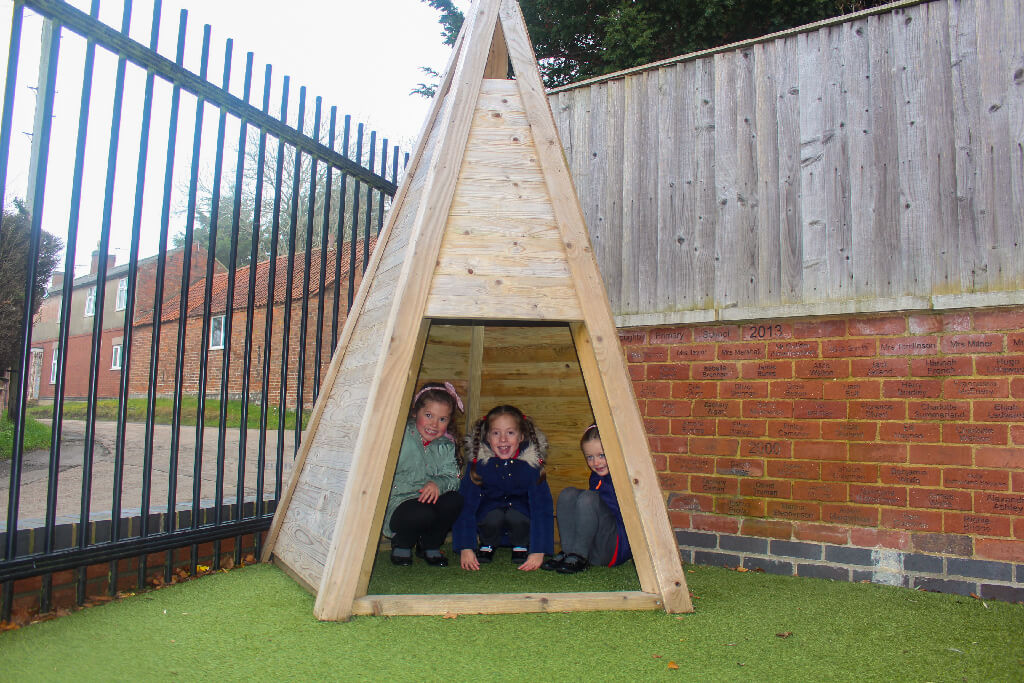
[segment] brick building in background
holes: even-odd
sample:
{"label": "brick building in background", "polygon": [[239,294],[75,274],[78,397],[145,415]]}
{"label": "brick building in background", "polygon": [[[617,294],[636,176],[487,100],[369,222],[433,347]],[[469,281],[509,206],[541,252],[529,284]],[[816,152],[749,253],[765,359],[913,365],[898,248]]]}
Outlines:
{"label": "brick building in background", "polygon": [[[87,398],[92,352],[92,339],[94,323],[98,313],[96,308],[98,283],[99,251],[93,251],[89,274],[78,277],[73,282],[64,391],[65,398],[71,400]],[[125,325],[129,272],[128,264],[116,265],[115,255],[108,255],[97,378],[97,398],[114,398],[118,397],[124,348]],[[32,339],[34,376],[39,379],[30,386],[30,399],[53,400],[56,380],[60,317],[63,297],[63,273],[55,273],[50,287],[34,322]],[[147,313],[151,319],[155,298],[155,282],[158,264],[156,255],[137,261],[135,316]],[[181,288],[184,250],[180,248],[167,251],[165,265],[164,302],[176,299]],[[189,283],[193,283],[205,273],[207,251],[194,245]]]}
{"label": "brick building in background", "polygon": [[[304,305],[307,311],[303,403],[309,409],[313,402],[319,308],[323,305],[321,336],[321,369],[330,362],[335,314],[339,335],[344,322],[347,305],[350,244],[346,242],[341,253],[340,295],[335,306],[337,249],[312,250],[308,290],[303,283],[304,253],[296,254],[291,268],[293,275],[291,293],[287,289],[289,258],[281,255],[274,263],[274,294],[272,307],[268,307],[271,261],[256,264],[249,371],[248,397],[257,405],[261,402],[264,363],[268,348],[266,341],[268,310],[271,318],[270,364],[267,379],[268,404],[278,405],[280,398],[285,327],[285,306],[289,306],[287,383],[285,404],[294,408],[298,399],[300,334]],[[183,360],[182,393],[187,396],[198,396],[201,362],[205,344],[207,354],[206,396],[219,398],[226,350],[228,363],[228,398],[242,398],[246,351],[245,346],[248,312],[250,268],[242,267],[235,272],[230,339],[225,338],[229,273],[221,272],[213,277],[209,305],[206,305],[206,279],[195,281],[188,293]],[[164,306],[160,327],[156,395],[162,397],[174,396],[180,309],[180,301],[176,298]],[[149,388],[150,352],[154,330],[153,313],[136,317],[133,345],[132,364],[129,380],[131,396],[145,396]],[[202,339],[203,315],[211,316],[206,343]],[[321,255],[327,260],[324,286],[320,284]],[[354,289],[358,288],[361,272],[357,269]],[[360,241],[356,246],[357,255],[363,249]],[[377,240],[373,238],[369,247],[371,252]]]}

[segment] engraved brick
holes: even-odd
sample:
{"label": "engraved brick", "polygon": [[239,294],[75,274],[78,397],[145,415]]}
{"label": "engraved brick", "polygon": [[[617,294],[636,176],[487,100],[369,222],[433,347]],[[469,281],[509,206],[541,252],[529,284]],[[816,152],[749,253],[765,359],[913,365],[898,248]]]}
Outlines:
{"label": "engraved brick", "polygon": [[723,344],[719,346],[717,351],[719,360],[735,361],[761,359],[765,358],[766,350],[765,344],[761,343],[748,343],[746,344]]}
{"label": "engraved brick", "polygon": [[742,457],[791,458],[792,444],[784,441],[754,440],[747,439],[741,442],[740,453]]}
{"label": "engraved brick", "polygon": [[691,476],[690,483],[690,490],[694,493],[702,494],[725,495],[735,495],[738,491],[738,485],[737,480],[731,478],[699,476]]}
{"label": "engraved brick", "polygon": [[847,500],[847,486],[841,483],[819,482],[795,481],[793,485],[792,497],[796,500],[814,500],[828,502],[837,502]]}
{"label": "engraved brick", "polygon": [[792,362],[765,361],[754,361],[741,363],[741,376],[745,379],[783,379],[792,377]]}
{"label": "engraved brick", "polygon": [[767,401],[750,400],[743,401],[742,410],[742,415],[746,418],[792,418],[793,408],[792,404],[778,401]]}
{"label": "engraved brick", "polygon": [[789,339],[793,337],[793,329],[791,323],[768,323],[747,323],[740,326],[740,332],[742,340],[748,340]]}
{"label": "engraved brick", "polygon": [[771,382],[771,397],[781,399],[822,399],[823,395],[823,382],[819,381],[792,381],[785,380]]}
{"label": "engraved brick", "polygon": [[739,381],[733,382],[728,381],[720,383],[719,387],[721,399],[740,399],[767,398],[769,386],[768,382],[755,382]]}
{"label": "engraved brick", "polygon": [[1018,401],[993,401],[979,400],[973,402],[974,412],[973,419],[980,422],[1003,421],[1024,422],[1024,402]]}
{"label": "engraved brick", "polygon": [[648,334],[650,343],[653,344],[674,345],[687,342],[692,339],[691,331],[687,328],[668,328],[664,329],[651,329]]}
{"label": "engraved brick", "polygon": [[971,447],[961,446],[919,445],[913,444],[909,448],[909,462],[913,464],[940,465],[971,465]]}
{"label": "engraved brick", "polygon": [[816,379],[827,379],[844,378],[849,376],[849,361],[845,360],[831,359],[812,359],[808,360],[798,360],[794,362],[796,376],[801,378]]}
{"label": "engraved brick", "polygon": [[676,399],[713,399],[717,397],[717,383],[713,382],[675,382],[672,387],[671,396]]}
{"label": "engraved brick", "polygon": [[877,427],[876,423],[872,422],[824,422],[822,425],[822,438],[829,440],[862,441],[874,440],[876,435]]}
{"label": "engraved brick", "polygon": [[645,417],[643,419],[644,429],[649,436],[655,436],[668,435],[670,423],[668,419],[662,419]]}
{"label": "engraved brick", "polygon": [[816,341],[794,341],[784,342],[769,342],[766,355],[770,358],[809,358],[819,356],[819,343]]}
{"label": "engraved brick", "polygon": [[943,473],[943,485],[947,488],[958,488],[993,491],[1006,491],[1009,487],[1009,473],[1005,471],[958,468],[947,468]]}
{"label": "engraved brick", "polygon": [[740,493],[745,496],[753,497],[774,498],[790,498],[792,483],[784,480],[760,479],[745,479],[739,480],[740,486]]}
{"label": "engraved brick", "polygon": [[849,499],[851,503],[871,505],[883,505],[893,507],[905,507],[907,499],[906,489],[899,487],[871,486],[851,484],[849,488]]}
{"label": "engraved brick", "polygon": [[938,341],[936,337],[929,336],[884,338],[879,340],[879,353],[884,356],[929,355],[938,353]]}
{"label": "engraved brick", "polygon": [[1008,352],[1015,353],[1024,352],[1024,332],[1019,333],[1008,334],[1006,338],[1006,348]]}
{"label": "engraved brick", "polygon": [[739,376],[738,367],[735,363],[726,363],[718,362],[702,363],[694,363],[691,367],[691,375],[694,380],[709,381],[713,381],[735,379]]}
{"label": "engraved brick", "polygon": [[688,476],[681,474],[675,474],[660,472],[657,475],[659,480],[660,486],[663,491],[682,491],[688,489]]}
{"label": "engraved brick", "polygon": [[763,517],[765,513],[764,510],[764,501],[759,499],[734,497],[730,498],[716,498],[715,503],[715,513],[749,517]]}
{"label": "engraved brick", "polygon": [[711,344],[684,344],[682,345],[676,345],[671,347],[671,359],[674,361],[693,362],[702,361],[713,361],[715,357],[715,347]]}
{"label": "engraved brick", "polygon": [[715,343],[736,341],[740,341],[740,330],[739,326],[733,325],[718,325],[714,326],[697,327],[693,331],[693,337],[695,341],[704,342],[711,342]]}
{"label": "engraved brick", "polygon": [[697,400],[693,402],[692,413],[693,417],[724,417],[735,418],[740,416],[741,408],[740,402],[736,401],[712,400]]}
{"label": "engraved brick", "polygon": [[941,382],[937,380],[888,380],[883,383],[883,397],[888,398],[905,398],[936,399],[941,396]]}
{"label": "engraved brick", "polygon": [[670,493],[667,504],[668,510],[703,511],[711,511],[713,508],[713,499],[709,496],[700,496],[689,493]]}
{"label": "engraved brick", "polygon": [[649,380],[686,380],[690,378],[690,366],[683,364],[652,364],[647,366],[646,378]]}
{"label": "engraved brick", "polygon": [[702,437],[690,437],[689,449],[691,453],[697,454],[719,456],[734,456],[738,451],[739,442],[735,439],[714,438]]}
{"label": "engraved brick", "polygon": [[822,508],[822,520],[829,523],[860,526],[877,526],[879,517],[879,509],[875,507],[869,507],[839,504],[824,504]]}
{"label": "engraved brick", "polygon": [[948,379],[943,382],[943,392],[945,397],[950,399],[965,398],[1005,398],[1009,396],[1009,383],[1007,379]]}
{"label": "engraved brick", "polygon": [[880,426],[880,440],[885,441],[894,441],[906,443],[935,443],[941,440],[940,424],[926,423],[908,423],[886,422]]}
{"label": "engraved brick", "polygon": [[645,415],[649,417],[688,417],[690,414],[690,403],[685,401],[655,400],[648,400],[646,408]]}
{"label": "engraved brick", "polygon": [[787,421],[773,420],[768,422],[767,435],[771,437],[790,439],[819,439],[821,431],[820,424],[816,422],[802,421]]}
{"label": "engraved brick", "polygon": [[800,479],[815,480],[819,478],[819,473],[820,467],[818,463],[805,461],[777,461],[771,460],[767,462],[767,472],[768,476],[788,479]]}
{"label": "engraved brick", "polygon": [[909,507],[951,510],[971,510],[973,503],[971,493],[964,491],[953,491],[941,489],[931,489],[911,488],[909,494]]}
{"label": "engraved brick", "polygon": [[909,364],[907,360],[894,358],[886,359],[869,358],[867,359],[853,359],[850,363],[850,374],[854,377],[905,377],[908,373]]}
{"label": "engraved brick", "polygon": [[1008,443],[1008,425],[998,424],[952,423],[942,425],[943,441],[947,443],[963,443],[997,445],[1002,445]]}
{"label": "engraved brick", "polygon": [[1019,375],[1024,374],[1024,355],[1008,356],[991,356],[979,357],[975,359],[975,366],[978,374],[987,376],[996,375]]}
{"label": "engraved brick", "polygon": [[881,509],[882,527],[918,531],[933,531],[937,532],[942,530],[942,513],[937,511]]}
{"label": "engraved brick", "polygon": [[657,347],[641,347],[643,356],[642,360],[646,363],[663,363],[667,361],[669,351],[668,347],[659,346]]}
{"label": "engraved brick", "polygon": [[618,333],[620,344],[624,345],[643,344],[646,340],[646,333],[642,330],[619,330]]}
{"label": "engraved brick", "polygon": [[894,484],[938,487],[941,482],[941,470],[937,468],[919,467],[910,467],[883,465],[879,471],[880,481],[885,484]]}
{"label": "engraved brick", "polygon": [[848,333],[852,336],[885,335],[901,334],[906,332],[906,320],[902,317],[884,317],[882,318],[865,318],[849,320],[847,325]]}
{"label": "engraved brick", "polygon": [[1003,352],[1004,336],[999,334],[956,334],[944,336],[941,341],[941,352],[952,354],[967,354],[994,353]]}
{"label": "engraved brick", "polygon": [[876,399],[880,399],[880,382],[876,380],[859,380],[861,381],[838,382],[829,382],[824,385],[824,398],[830,400]]}
{"label": "engraved brick", "polygon": [[869,483],[878,481],[878,465],[862,463],[843,463],[827,462],[822,464],[821,471],[821,479],[827,481]]}
{"label": "engraved brick", "polygon": [[969,403],[961,401],[908,401],[908,419],[917,420],[961,421],[969,419]]}
{"label": "engraved brick", "polygon": [[677,473],[689,473],[714,474],[714,462],[712,458],[690,456],[686,455],[672,455],[668,457],[668,468],[670,472]]}
{"label": "engraved brick", "polygon": [[767,504],[767,515],[771,517],[790,520],[803,521],[816,521],[820,519],[819,504],[803,502],[770,500]]}
{"label": "engraved brick", "polygon": [[[950,512],[944,515],[944,530],[949,533],[957,533],[987,536],[1002,536],[1007,537],[1011,536],[1011,522],[1008,517],[971,513]],[[970,506],[964,509],[970,510]]]}
{"label": "engraved brick", "polygon": [[716,432],[714,419],[677,419],[671,421],[671,430],[673,434],[684,436],[713,436]]}
{"label": "engraved brick", "polygon": [[842,401],[829,401],[795,400],[793,410],[793,416],[797,419],[845,419],[847,416],[847,403]]}
{"label": "engraved brick", "polygon": [[634,391],[638,398],[669,398],[671,393],[671,384],[667,382],[645,382],[634,382]]}
{"label": "engraved brick", "polygon": [[865,338],[863,339],[848,339],[826,340],[822,341],[821,348],[823,357],[831,358],[871,357],[875,355],[877,351],[877,343],[875,338]]}
{"label": "engraved brick", "polygon": [[849,460],[855,462],[887,462],[892,463],[907,462],[907,446],[902,444],[856,443],[849,444]]}
{"label": "engraved brick", "polygon": [[836,461],[847,459],[848,445],[840,442],[820,441],[818,442],[812,441],[800,442],[793,443],[793,459],[826,460]]}
{"label": "engraved brick", "polygon": [[721,475],[739,476],[746,477],[759,477],[763,475],[764,471],[764,465],[763,461],[753,459],[733,458],[718,458],[716,462],[716,472]]}
{"label": "engraved brick", "polygon": [[736,420],[720,419],[718,422],[718,436],[745,437],[761,437],[765,435],[766,431],[766,422],[762,420]]}
{"label": "engraved brick", "polygon": [[972,361],[970,357],[945,358],[915,358],[910,360],[910,372],[912,376],[943,377],[972,374]]}

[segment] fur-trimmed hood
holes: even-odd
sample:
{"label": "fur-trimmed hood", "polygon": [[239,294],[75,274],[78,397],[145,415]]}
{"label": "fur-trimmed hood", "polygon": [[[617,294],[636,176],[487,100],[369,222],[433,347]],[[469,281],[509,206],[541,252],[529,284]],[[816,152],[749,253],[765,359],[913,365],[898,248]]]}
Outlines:
{"label": "fur-trimmed hood", "polygon": [[[536,442],[525,442],[525,447],[521,449],[517,459],[526,462],[535,469],[539,469],[543,462],[547,460],[548,448],[548,442],[544,433],[535,428]],[[464,439],[467,461],[471,462],[475,456],[479,463],[484,464],[490,459],[496,456],[489,446],[485,441],[481,441],[476,452],[473,452],[473,436],[469,435]]]}

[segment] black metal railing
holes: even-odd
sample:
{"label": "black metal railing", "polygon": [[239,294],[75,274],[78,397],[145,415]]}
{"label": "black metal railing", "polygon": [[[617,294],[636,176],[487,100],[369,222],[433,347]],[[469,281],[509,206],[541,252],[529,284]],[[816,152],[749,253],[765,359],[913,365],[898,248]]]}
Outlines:
{"label": "black metal railing", "polygon": [[[170,581],[176,548],[190,547],[193,572],[198,561],[198,543],[215,542],[214,563],[220,559],[219,541],[234,537],[237,563],[241,536],[267,529],[287,467],[301,440],[303,412],[310,408],[353,298],[358,271],[364,270],[399,175],[399,148],[356,125],[331,106],[326,118],[320,96],[308,122],[306,89],[298,90],[296,117],[289,119],[290,78],[282,78],[277,117],[270,111],[274,84],[270,65],[264,71],[261,106],[254,106],[253,53],[247,54],[240,97],[232,93],[232,40],[226,40],[219,86],[209,82],[211,27],[204,27],[198,73],[186,67],[187,12],[180,12],[173,60],[158,53],[162,3],[155,1],[147,46],[131,38],[132,2],[125,0],[119,31],[99,21],[99,0],[93,0],[88,14],[57,0],[14,0],[0,130],[0,208],[18,193],[8,184],[21,160],[11,147],[19,97],[29,84],[19,65],[26,14],[53,27],[43,34],[30,168],[24,190],[32,220],[26,300],[31,303],[42,232],[60,224],[66,275],[48,294],[34,319],[29,305],[20,323],[22,350],[12,374],[14,439],[10,461],[0,568],[3,620],[10,617],[15,580],[42,575],[41,609],[52,605],[52,572],[75,569],[78,602],[86,599],[86,566],[109,561],[109,591],[118,590],[118,560],[138,557],[137,585],[147,582],[147,554],[165,552],[163,576]],[[26,494],[24,441],[29,408],[36,400],[46,408],[51,440],[43,482]],[[98,53],[116,58],[111,104],[99,109],[94,89]],[[73,266],[92,225],[99,225],[91,273],[75,278]],[[54,127],[75,119],[75,151],[51,156]],[[59,167],[72,179],[66,198],[46,195],[47,176]],[[60,71],[60,89],[79,93],[77,118],[64,111],[53,117]],[[102,170],[102,207],[93,217],[84,200]],[[98,128],[107,136],[106,158],[97,163],[87,142]],[[62,60],[62,43],[83,48],[84,60]],[[63,441],[73,427],[81,433],[81,457]],[[177,143],[193,113],[191,150]],[[127,267],[111,261],[112,247],[128,251]],[[124,159],[134,160],[134,186],[125,176]],[[112,421],[101,414],[104,399],[114,402]],[[184,206],[180,232],[171,230],[179,206]],[[74,401],[85,405],[82,416],[69,417]],[[129,125],[123,121],[125,112],[142,114]],[[109,513],[96,502],[109,492]],[[211,137],[208,115],[215,115],[217,133]],[[215,422],[217,443],[205,443]],[[65,500],[77,482],[81,493]]]}

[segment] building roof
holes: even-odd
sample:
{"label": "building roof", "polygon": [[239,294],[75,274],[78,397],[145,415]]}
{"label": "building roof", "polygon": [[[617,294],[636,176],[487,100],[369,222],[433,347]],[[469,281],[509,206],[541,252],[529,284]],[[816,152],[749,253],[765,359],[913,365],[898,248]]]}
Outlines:
{"label": "building roof", "polygon": [[[291,300],[299,299],[321,291],[320,276],[321,255],[326,255],[326,270],[324,288],[334,285],[337,250],[333,247],[325,251],[316,248],[310,252],[310,275],[308,288],[304,286],[302,273],[305,261],[305,252],[294,254]],[[206,277],[196,280],[188,290],[187,305],[187,317],[199,316],[207,310],[213,315],[226,312],[227,293],[230,273],[224,272],[214,275],[211,286],[210,305],[205,306]],[[271,268],[270,260],[257,263],[255,273],[254,306],[258,308],[267,306]],[[248,306],[249,292],[250,266],[238,267],[235,272],[232,310],[244,309]],[[275,278],[274,293],[274,303],[283,303],[287,297],[288,255],[278,257],[274,263]],[[168,300],[163,307],[161,318],[163,322],[176,320],[180,313],[180,296]],[[349,271],[351,243],[345,242],[341,257],[341,274],[343,283]],[[135,324],[148,324],[153,322],[154,311],[142,311],[136,316]],[[356,243],[356,257],[361,261],[362,240]],[[375,237],[370,240],[369,248],[371,253],[377,241]]]}

